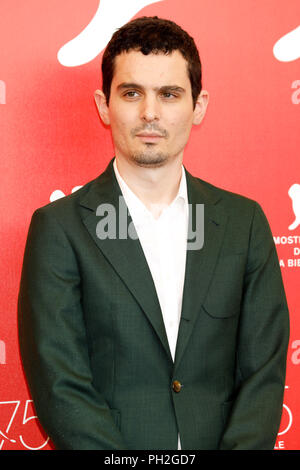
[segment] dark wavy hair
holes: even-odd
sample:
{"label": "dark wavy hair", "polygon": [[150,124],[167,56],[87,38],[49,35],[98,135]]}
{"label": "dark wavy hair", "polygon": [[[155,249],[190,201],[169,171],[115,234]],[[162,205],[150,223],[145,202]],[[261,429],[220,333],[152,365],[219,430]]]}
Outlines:
{"label": "dark wavy hair", "polygon": [[102,88],[106,98],[107,104],[109,104],[111,85],[114,73],[115,57],[124,52],[135,50],[139,51],[146,55],[150,53],[161,53],[168,54],[175,50],[179,50],[187,62],[188,73],[191,85],[193,102],[194,108],[198,96],[201,91],[202,85],[202,72],[201,63],[198,51],[193,38],[185,31],[173,21],[159,18],[157,16],[149,17],[144,16],[131,21],[123,26],[114,33],[104,52],[102,62],[102,75],[103,81]]}

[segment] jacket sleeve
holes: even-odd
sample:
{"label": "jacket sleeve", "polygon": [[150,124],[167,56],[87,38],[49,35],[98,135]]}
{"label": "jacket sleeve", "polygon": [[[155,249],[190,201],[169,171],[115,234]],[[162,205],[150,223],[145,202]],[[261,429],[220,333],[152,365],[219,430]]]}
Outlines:
{"label": "jacket sleeve", "polygon": [[249,243],[248,260],[244,281],[244,291],[239,328],[237,358],[237,379],[238,383],[237,392],[232,404],[231,413],[219,449],[252,450],[273,450],[280,424],[285,383],[286,360],[289,337],[289,320],[288,309],[277,254],[270,227],[262,210],[257,203],[253,218]]}
{"label": "jacket sleeve", "polygon": [[94,387],[90,368],[84,317],[81,305],[80,276],[75,256],[71,245],[63,229],[53,216],[47,210],[38,209],[32,217],[25,250],[18,302],[19,339],[21,355],[26,376],[39,420],[57,449],[79,450],[126,449],[120,432],[114,420],[113,415],[103,397]]}

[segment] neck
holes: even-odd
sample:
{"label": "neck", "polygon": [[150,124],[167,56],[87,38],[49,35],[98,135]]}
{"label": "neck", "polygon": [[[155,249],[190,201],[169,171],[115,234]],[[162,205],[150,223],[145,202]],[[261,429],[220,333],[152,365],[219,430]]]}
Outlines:
{"label": "neck", "polygon": [[182,159],[177,159],[155,168],[148,168],[142,167],[121,157],[116,156],[116,162],[119,173],[128,186],[150,211],[151,211],[155,218],[159,216],[164,207],[171,204],[178,192],[182,173]]}

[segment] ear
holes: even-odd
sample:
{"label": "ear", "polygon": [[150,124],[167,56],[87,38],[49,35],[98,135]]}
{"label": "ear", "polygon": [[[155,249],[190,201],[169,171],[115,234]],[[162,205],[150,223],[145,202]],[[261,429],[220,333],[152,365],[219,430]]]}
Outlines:
{"label": "ear", "polygon": [[209,95],[207,91],[206,90],[202,90],[199,95],[195,104],[193,123],[195,125],[199,125],[203,119],[205,115],[207,108],[209,100]]}
{"label": "ear", "polygon": [[110,123],[109,113],[109,109],[106,100],[106,98],[102,90],[96,90],[94,93],[94,97],[96,105],[97,106],[100,117],[104,124],[109,125]]}

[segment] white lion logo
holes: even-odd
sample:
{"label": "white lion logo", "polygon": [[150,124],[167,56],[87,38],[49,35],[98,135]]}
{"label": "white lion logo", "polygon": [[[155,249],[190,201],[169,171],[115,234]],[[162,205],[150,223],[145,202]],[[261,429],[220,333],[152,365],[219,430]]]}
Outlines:
{"label": "white lion logo", "polygon": [[297,228],[300,224],[300,184],[293,184],[290,188],[288,192],[288,194],[292,200],[292,206],[295,216],[295,221],[289,226],[289,230],[293,230]]}
{"label": "white lion logo", "polygon": [[124,0],[120,2],[119,0],[100,0],[97,11],[91,21],[83,30],[80,34],[60,48],[57,55],[58,60],[63,66],[72,67],[81,65],[92,61],[106,46],[115,30],[131,19],[137,12],[146,6],[163,0]]}
{"label": "white lion logo", "polygon": [[[49,199],[50,199],[50,202],[52,202],[63,197],[65,197],[65,193],[62,190],[58,189],[52,192]],[[79,185],[72,188],[71,193],[75,192],[76,191],[82,187],[82,185]]]}
{"label": "white lion logo", "polygon": [[296,60],[300,58],[300,26],[299,26],[281,37],[275,44],[273,48],[273,53],[275,57],[278,61],[284,62],[288,62]]}

